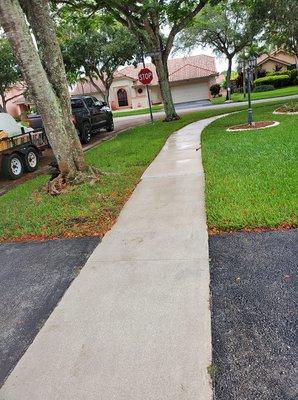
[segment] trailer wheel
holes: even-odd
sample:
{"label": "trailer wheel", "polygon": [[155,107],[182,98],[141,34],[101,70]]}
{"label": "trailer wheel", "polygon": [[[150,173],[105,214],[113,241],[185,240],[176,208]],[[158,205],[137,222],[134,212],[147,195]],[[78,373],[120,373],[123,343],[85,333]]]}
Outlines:
{"label": "trailer wheel", "polygon": [[30,147],[24,155],[24,164],[26,171],[31,172],[32,172],[38,169],[39,163],[39,157],[38,152],[34,147]]}
{"label": "trailer wheel", "polygon": [[2,171],[4,176],[9,179],[13,179],[14,180],[19,178],[23,175],[24,171],[24,167],[22,159],[17,153],[13,153],[9,155],[5,155],[2,160]]}

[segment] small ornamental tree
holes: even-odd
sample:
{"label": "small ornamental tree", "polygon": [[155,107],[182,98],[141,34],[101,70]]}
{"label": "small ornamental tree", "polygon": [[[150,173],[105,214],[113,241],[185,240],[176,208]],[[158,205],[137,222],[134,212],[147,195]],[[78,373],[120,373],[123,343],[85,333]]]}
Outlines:
{"label": "small ornamental tree", "polygon": [[[109,91],[114,78],[114,74],[118,67],[133,59],[137,51],[137,47],[134,38],[128,30],[120,25],[114,23],[109,25],[102,24],[97,27],[90,27],[83,32],[76,32],[69,38],[62,43],[62,52],[67,73],[77,77],[86,76],[98,92],[101,93],[107,104],[109,100]],[[97,79],[101,81],[103,88],[96,83]]]}
{"label": "small ornamental tree", "polygon": [[3,109],[4,111],[8,111],[6,107],[7,103],[20,95],[20,94],[15,95],[11,96],[8,96],[8,90],[21,79],[21,74],[19,68],[17,64],[10,45],[6,37],[2,35],[0,38],[0,93]]}

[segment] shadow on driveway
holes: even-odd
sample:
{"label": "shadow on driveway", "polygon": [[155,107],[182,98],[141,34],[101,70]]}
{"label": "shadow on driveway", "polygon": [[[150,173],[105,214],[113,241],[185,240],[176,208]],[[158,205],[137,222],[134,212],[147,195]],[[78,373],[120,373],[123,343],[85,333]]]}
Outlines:
{"label": "shadow on driveway", "polygon": [[76,238],[49,241],[0,244],[0,251],[0,382],[0,386],[26,350],[73,280],[77,276],[92,252],[99,242],[99,238]]}

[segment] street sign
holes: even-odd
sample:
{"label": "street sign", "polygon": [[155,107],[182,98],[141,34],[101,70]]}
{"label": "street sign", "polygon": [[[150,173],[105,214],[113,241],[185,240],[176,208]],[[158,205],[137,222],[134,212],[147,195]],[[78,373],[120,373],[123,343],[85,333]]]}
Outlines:
{"label": "street sign", "polygon": [[145,85],[146,85],[150,84],[153,78],[153,74],[151,70],[147,68],[142,68],[144,69],[141,69],[138,75],[138,78],[141,83]]}

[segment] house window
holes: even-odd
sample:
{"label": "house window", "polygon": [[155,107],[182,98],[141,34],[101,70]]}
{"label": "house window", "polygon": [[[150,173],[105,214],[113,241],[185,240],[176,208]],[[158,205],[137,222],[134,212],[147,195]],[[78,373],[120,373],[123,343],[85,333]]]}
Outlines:
{"label": "house window", "polygon": [[117,92],[117,96],[119,108],[120,107],[128,106],[128,98],[127,93],[125,89],[120,89]]}
{"label": "house window", "polygon": [[138,88],[138,93],[141,94],[143,93],[143,89],[142,88]]}

